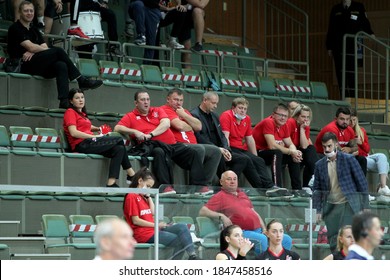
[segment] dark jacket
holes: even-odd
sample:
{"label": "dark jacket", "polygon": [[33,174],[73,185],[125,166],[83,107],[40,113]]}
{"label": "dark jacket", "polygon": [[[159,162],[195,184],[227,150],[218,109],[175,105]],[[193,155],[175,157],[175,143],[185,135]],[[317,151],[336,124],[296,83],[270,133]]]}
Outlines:
{"label": "dark jacket", "polygon": [[[202,129],[198,132],[195,133],[198,143],[203,144],[210,144],[214,145],[219,146],[217,143],[213,143],[212,140],[209,124],[204,115],[204,114],[199,107],[194,107],[190,112],[193,116],[200,120],[202,124]],[[227,140],[225,136],[222,131],[218,115],[215,113],[211,112],[212,119],[214,124],[216,128],[217,134],[216,136],[221,144],[223,148],[230,150]]]}

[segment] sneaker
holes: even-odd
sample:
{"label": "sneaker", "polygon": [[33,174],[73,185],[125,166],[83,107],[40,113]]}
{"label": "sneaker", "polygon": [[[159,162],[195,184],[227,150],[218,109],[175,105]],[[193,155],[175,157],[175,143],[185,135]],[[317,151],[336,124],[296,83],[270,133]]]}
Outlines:
{"label": "sneaker", "polygon": [[294,192],[294,196],[299,197],[305,197],[303,198],[307,197],[310,197],[311,195],[309,193],[302,189],[303,190],[295,190]]}
{"label": "sneaker", "polygon": [[130,21],[132,22],[127,22],[125,26],[125,30],[124,32],[125,36],[132,38],[136,37],[135,36],[135,25],[134,21]]}
{"label": "sneaker", "polygon": [[369,201],[373,201],[377,199],[375,198],[377,197],[369,195]]}
{"label": "sneaker", "polygon": [[136,36],[138,37],[134,40],[134,44],[144,46],[142,45],[146,45],[146,37],[144,35],[140,34]]}
{"label": "sneaker", "polygon": [[113,188],[120,188],[120,186],[115,183],[111,185],[106,185],[106,187]]}
{"label": "sneaker", "polygon": [[266,196],[271,197],[279,197],[290,198],[294,196],[285,188],[282,188],[275,186],[266,191]]}
{"label": "sneaker", "polygon": [[167,195],[176,194],[176,192],[172,186],[168,186],[162,191],[164,192],[160,193],[160,196]]}
{"label": "sneaker", "polygon": [[91,38],[89,37],[82,31],[80,27],[75,27],[77,28],[69,28],[67,32],[67,35],[70,36],[74,36],[78,38],[89,39]]}
{"label": "sneaker", "polygon": [[302,190],[306,191],[311,197],[312,194],[312,189],[309,187],[303,187]]}
{"label": "sneaker", "polygon": [[197,42],[196,44],[195,42],[195,45],[191,47],[191,50],[195,52],[201,52],[203,49],[203,47],[201,43]]}
{"label": "sneaker", "polygon": [[173,49],[184,49],[184,45],[182,45],[177,42],[177,38],[175,37],[170,37],[170,38],[167,42],[167,46]]}
{"label": "sneaker", "polygon": [[378,194],[386,196],[389,196],[390,198],[390,190],[388,186],[386,185],[383,187],[379,188],[378,193]]}
{"label": "sneaker", "polygon": [[88,78],[84,78],[83,80],[78,83],[81,90],[82,88],[83,92],[85,90],[91,89],[95,89],[101,86],[104,83],[100,80],[92,80]]}
{"label": "sneaker", "polygon": [[200,195],[206,195],[213,194],[214,191],[208,187],[206,186],[203,187],[198,191],[193,194]]}

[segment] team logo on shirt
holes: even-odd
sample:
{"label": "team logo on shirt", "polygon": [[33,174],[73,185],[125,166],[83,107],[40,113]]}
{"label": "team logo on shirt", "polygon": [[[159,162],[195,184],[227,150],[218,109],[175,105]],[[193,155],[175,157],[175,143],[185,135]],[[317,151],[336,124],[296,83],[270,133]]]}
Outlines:
{"label": "team logo on shirt", "polygon": [[140,216],[151,214],[152,214],[151,209],[145,209],[140,211]]}
{"label": "team logo on shirt", "polygon": [[154,111],[153,113],[153,117],[156,118],[158,118],[159,114],[158,116],[158,112]]}
{"label": "team logo on shirt", "polygon": [[140,120],[142,118],[140,116],[136,116],[136,120]]}

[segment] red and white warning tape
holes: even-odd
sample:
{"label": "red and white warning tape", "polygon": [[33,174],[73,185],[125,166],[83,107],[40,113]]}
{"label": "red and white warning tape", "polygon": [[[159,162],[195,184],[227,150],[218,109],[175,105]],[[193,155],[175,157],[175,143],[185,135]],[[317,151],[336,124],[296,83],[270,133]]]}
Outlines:
{"label": "red and white warning tape", "polygon": [[86,224],[73,224],[69,225],[69,230],[72,232],[94,232],[96,228],[96,225]]}
{"label": "red and white warning tape", "polygon": [[215,54],[219,56],[226,55],[237,55],[237,52],[220,51],[216,50],[203,50],[204,53],[208,53]]}
{"label": "red and white warning tape", "polygon": [[[309,231],[309,225],[297,224],[290,224],[286,226],[286,230],[289,231]],[[312,230],[316,232],[326,229],[326,226],[322,225],[313,225]]]}
{"label": "red and white warning tape", "polygon": [[60,141],[60,137],[56,136],[41,136],[37,135],[21,134],[12,134],[11,136],[11,140],[14,141],[34,142],[49,143],[59,143]]}
{"label": "red and white warning tape", "polygon": [[0,57],[0,64],[1,64],[5,63],[6,59],[5,57]]}
{"label": "red and white warning tape", "polygon": [[162,78],[163,80],[176,81],[182,81],[199,82],[200,80],[200,76],[187,75],[169,74],[162,74]]}
{"label": "red and white warning tape", "polygon": [[311,91],[310,87],[295,86],[283,85],[278,85],[277,88],[280,91],[298,92],[310,93]]}
{"label": "red and white warning tape", "polygon": [[140,70],[132,69],[113,68],[112,68],[101,68],[101,73],[104,74],[113,74],[120,75],[137,76],[141,76],[141,72]]}
{"label": "red and white warning tape", "polygon": [[227,79],[221,79],[221,83],[227,85],[237,86],[248,87],[255,88],[257,87],[257,83],[256,82],[248,81],[233,80]]}

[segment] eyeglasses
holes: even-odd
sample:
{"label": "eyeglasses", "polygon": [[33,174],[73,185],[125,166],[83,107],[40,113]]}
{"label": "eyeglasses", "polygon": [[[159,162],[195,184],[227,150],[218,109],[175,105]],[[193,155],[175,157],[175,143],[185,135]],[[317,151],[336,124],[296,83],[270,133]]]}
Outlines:
{"label": "eyeglasses", "polygon": [[277,115],[281,118],[287,118],[288,116],[288,115],[275,112],[273,113]]}

